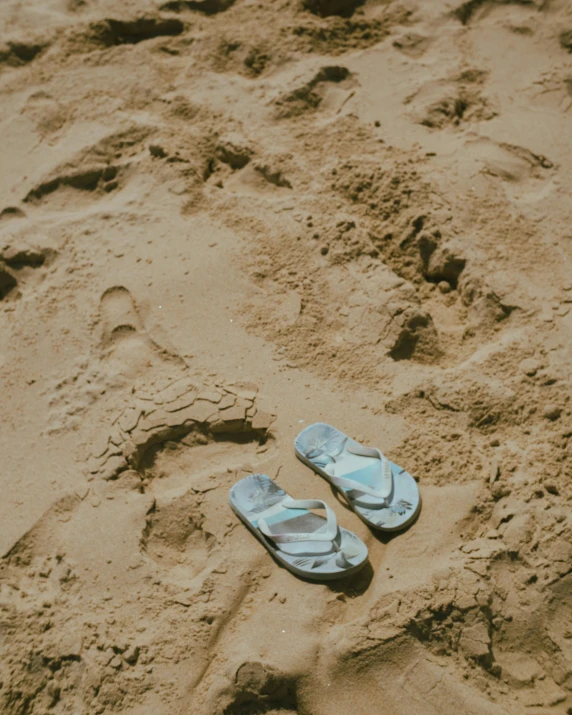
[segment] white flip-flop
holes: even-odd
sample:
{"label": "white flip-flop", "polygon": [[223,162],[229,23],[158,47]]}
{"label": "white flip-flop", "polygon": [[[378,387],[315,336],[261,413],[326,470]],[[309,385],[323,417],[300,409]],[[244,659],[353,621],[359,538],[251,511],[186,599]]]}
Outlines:
{"label": "white flip-flop", "polygon": [[[326,503],[320,500],[294,500],[270,478],[263,474],[253,474],[237,482],[230,490],[229,503],[235,513],[262,543],[276,560],[296,575],[313,580],[328,580],[351,576],[361,569],[367,562],[368,552],[366,545],[353,533],[337,525],[336,515]],[[325,509],[327,519],[313,513],[308,509]]]}
{"label": "white flip-flop", "polygon": [[421,506],[421,499],[416,481],[409,473],[386,458],[379,449],[363,446],[337,429],[324,423],[316,423],[304,429],[296,438],[294,444],[298,458],[327,480],[341,493],[348,504],[366,524],[379,531],[396,531],[404,528],[416,518]]}

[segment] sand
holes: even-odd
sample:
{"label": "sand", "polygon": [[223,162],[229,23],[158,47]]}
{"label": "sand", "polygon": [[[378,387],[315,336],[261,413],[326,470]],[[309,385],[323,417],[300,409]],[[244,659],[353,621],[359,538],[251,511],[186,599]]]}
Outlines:
{"label": "sand", "polygon": [[[10,715],[83,714],[180,715],[434,715],[568,714],[572,712],[572,489],[572,250],[571,207],[572,7],[567,0],[305,0],[175,0],[162,4],[140,0],[4,0],[0,6],[0,395],[0,712]],[[304,582],[278,566],[227,507],[228,488],[251,471],[267,473],[296,498],[324,498],[370,549],[370,563],[356,578],[327,585]],[[416,476],[424,502],[419,520],[401,535],[374,535],[293,453],[293,438],[315,420],[328,422],[385,453]]]}

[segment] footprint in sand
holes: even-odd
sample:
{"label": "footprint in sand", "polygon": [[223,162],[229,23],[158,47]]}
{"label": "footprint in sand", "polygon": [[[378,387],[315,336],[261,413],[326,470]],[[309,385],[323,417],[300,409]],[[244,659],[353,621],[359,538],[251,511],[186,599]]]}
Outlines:
{"label": "footprint in sand", "polygon": [[168,371],[171,367],[176,375],[180,376],[181,368],[185,368],[185,363],[173,350],[169,350],[154,341],[146,330],[140,310],[128,289],[122,286],[114,286],[105,290],[101,296],[94,334],[94,352],[89,356],[79,356],[73,373],[55,380],[47,391],[49,397],[50,413],[48,432],[56,432],[63,428],[79,426],[82,414],[103,395],[112,390],[130,385],[137,376],[153,371]]}
{"label": "footprint in sand", "polygon": [[201,572],[207,565],[211,551],[216,548],[217,538],[204,527],[204,517],[201,513],[197,495],[190,491],[181,497],[161,506],[155,506],[148,515],[141,541],[141,549],[161,566],[173,571],[181,568],[186,579],[192,578]]}
{"label": "footprint in sand", "polygon": [[100,341],[103,357],[107,359],[107,372],[113,375],[119,374],[129,377],[133,377],[142,371],[157,365],[165,360],[174,359],[182,364],[182,360],[157,344],[150,336],[144,325],[142,317],[133,297],[127,288],[120,286],[114,286],[107,289],[101,296],[99,313],[101,334]]}
{"label": "footprint in sand", "polygon": [[100,316],[102,331],[102,342],[105,349],[118,344],[127,339],[144,333],[143,325],[133,298],[128,290],[122,286],[113,286],[105,291],[101,296],[100,309]]}

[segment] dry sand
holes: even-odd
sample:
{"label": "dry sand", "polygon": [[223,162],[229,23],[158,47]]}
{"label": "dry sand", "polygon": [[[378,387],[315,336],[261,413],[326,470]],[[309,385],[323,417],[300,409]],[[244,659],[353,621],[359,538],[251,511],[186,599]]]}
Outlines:
{"label": "dry sand", "polygon": [[[307,0],[175,0],[162,5],[142,0],[3,0],[0,6],[0,366],[2,418],[0,436],[0,712],[9,715],[129,713],[133,715],[236,715],[250,713],[329,715],[559,714],[572,713],[571,477],[572,473],[572,250],[571,207],[572,7],[569,0],[394,0]],[[267,472],[296,498],[327,498],[343,524],[368,543],[371,565],[349,583],[310,584],[281,569],[227,508],[228,487],[250,471]],[[375,537],[293,454],[292,440],[302,427],[321,419],[382,450],[418,478],[424,506],[417,524],[394,538]]]}

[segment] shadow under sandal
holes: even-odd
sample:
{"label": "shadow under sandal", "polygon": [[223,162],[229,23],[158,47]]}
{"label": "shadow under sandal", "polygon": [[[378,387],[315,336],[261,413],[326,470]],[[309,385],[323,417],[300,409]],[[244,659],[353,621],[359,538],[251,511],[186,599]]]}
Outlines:
{"label": "shadow under sandal", "polygon": [[[235,513],[264,545],[275,559],[296,575],[312,580],[329,580],[353,575],[367,563],[368,549],[355,534],[338,526],[335,513],[321,500],[294,500],[270,478],[262,474],[253,474],[237,482],[230,490],[229,503]],[[313,513],[308,509],[325,509],[327,519]]]}
{"label": "shadow under sandal", "polygon": [[316,423],[304,429],[296,438],[294,444],[298,458],[331,483],[342,495],[348,504],[366,524],[379,531],[396,531],[404,528],[414,520],[420,509],[421,503],[419,491],[416,481],[408,472],[388,460],[379,449],[363,446],[332,426],[322,423]]}

